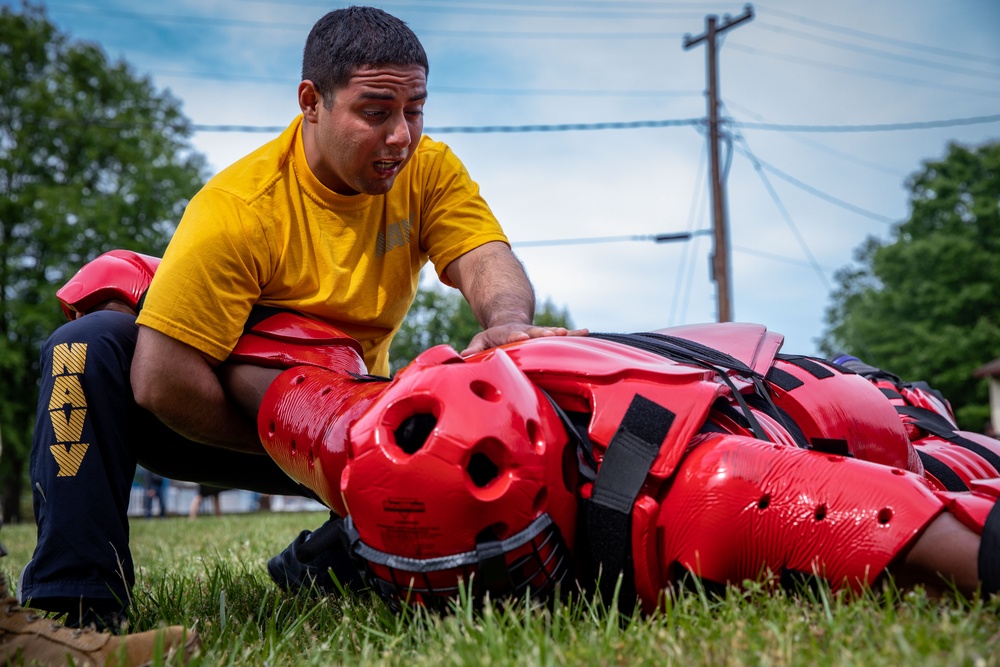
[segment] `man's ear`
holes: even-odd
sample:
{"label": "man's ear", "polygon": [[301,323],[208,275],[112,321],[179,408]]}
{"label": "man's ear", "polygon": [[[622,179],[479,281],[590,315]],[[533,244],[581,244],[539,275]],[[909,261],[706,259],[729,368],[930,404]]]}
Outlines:
{"label": "man's ear", "polygon": [[298,91],[298,99],[300,107],[306,121],[312,123],[316,123],[319,109],[323,102],[322,95],[320,94],[311,80],[304,80],[299,84]]}

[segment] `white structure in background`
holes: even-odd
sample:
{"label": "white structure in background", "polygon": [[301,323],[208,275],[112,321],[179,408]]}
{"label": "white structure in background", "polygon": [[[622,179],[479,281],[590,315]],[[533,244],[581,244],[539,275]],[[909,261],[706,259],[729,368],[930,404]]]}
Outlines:
{"label": "white structure in background", "polygon": [[[258,511],[260,494],[244,490],[228,490],[220,493],[217,498],[207,498],[202,502],[200,514],[212,514],[214,502],[219,501],[223,513],[244,513]],[[187,516],[193,499],[197,492],[198,484],[171,480],[165,492],[166,513],[171,516]],[[297,496],[270,496],[270,511],[323,511],[328,509],[317,501]],[[140,484],[134,484],[131,489],[128,515],[132,517],[144,517],[146,512],[146,488]],[[154,497],[152,514],[155,518],[159,513],[159,501]]]}

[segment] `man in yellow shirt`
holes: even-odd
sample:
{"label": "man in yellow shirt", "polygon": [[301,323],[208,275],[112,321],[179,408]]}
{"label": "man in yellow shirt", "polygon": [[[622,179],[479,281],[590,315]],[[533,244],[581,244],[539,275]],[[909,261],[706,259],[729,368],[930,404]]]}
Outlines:
{"label": "man in yellow shirt", "polygon": [[128,491],[136,463],[167,477],[278,494],[302,492],[264,453],[254,424],[238,406],[254,406],[277,371],[260,368],[228,379],[224,364],[256,308],[291,310],[336,327],[360,342],[368,372],[388,375],[388,347],[416,292],[420,269],[429,259],[443,282],[461,290],[483,328],[463,354],[527,338],[571,333],[564,329],[533,326],[534,296],[529,280],[475,184],[447,146],[422,135],[428,61],[420,42],[403,22],[375,8],[353,7],[332,12],[316,23],[307,40],[297,98],[302,112],[279,137],[219,173],[190,201],[135,320],[136,307],[113,300],[93,307],[54,333],[42,350],[43,374],[31,469],[39,543],[22,579],[21,598],[42,609],[67,613],[69,625],[95,621],[112,627],[123,610],[135,577],[128,547]]}

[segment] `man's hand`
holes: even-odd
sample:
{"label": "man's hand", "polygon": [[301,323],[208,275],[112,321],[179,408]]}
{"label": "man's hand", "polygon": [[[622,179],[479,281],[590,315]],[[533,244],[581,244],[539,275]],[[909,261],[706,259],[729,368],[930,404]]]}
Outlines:
{"label": "man's hand", "polygon": [[534,338],[556,336],[585,336],[589,334],[588,329],[581,329],[569,330],[563,327],[548,327],[519,324],[506,324],[492,327],[477,334],[470,342],[467,348],[459,353],[464,357],[498,346]]}
{"label": "man's hand", "polygon": [[521,264],[505,243],[491,241],[455,259],[446,269],[447,276],[461,291],[484,330],[473,338],[469,345],[461,354],[467,356],[496,346],[538,337],[565,335],[587,335],[588,331],[584,329],[570,331],[561,327],[545,327],[532,325],[535,304],[533,289]]}

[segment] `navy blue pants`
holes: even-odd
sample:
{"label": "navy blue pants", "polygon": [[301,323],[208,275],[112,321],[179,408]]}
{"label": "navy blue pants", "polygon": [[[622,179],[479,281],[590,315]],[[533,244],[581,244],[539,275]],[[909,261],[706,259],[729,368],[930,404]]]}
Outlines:
{"label": "navy blue pants", "polygon": [[137,463],[157,474],[168,478],[271,494],[302,495],[305,490],[285,475],[268,456],[245,454],[196,443],[181,437],[135,403],[130,383],[130,368],[138,330],[133,316],[111,311],[97,311],[62,326],[46,341],[41,352],[41,383],[30,462],[30,473],[38,538],[34,555],[22,573],[20,592],[22,603],[56,612],[93,609],[99,616],[122,612],[135,579],[129,547],[128,503]]}

